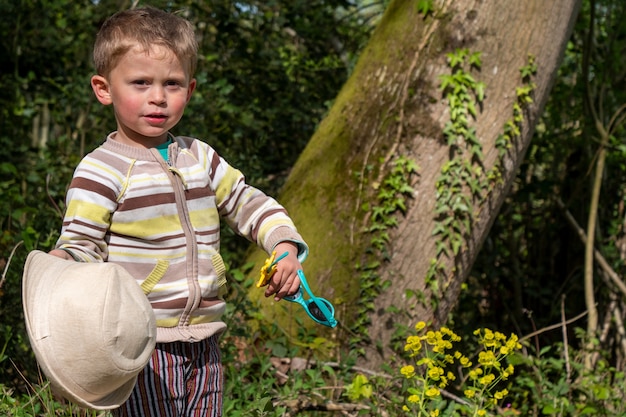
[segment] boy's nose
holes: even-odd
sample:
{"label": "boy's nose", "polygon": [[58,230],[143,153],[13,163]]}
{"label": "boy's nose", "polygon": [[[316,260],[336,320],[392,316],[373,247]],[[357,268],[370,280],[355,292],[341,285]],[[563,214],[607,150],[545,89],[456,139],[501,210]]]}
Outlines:
{"label": "boy's nose", "polygon": [[165,102],[165,97],[164,90],[162,87],[158,86],[153,86],[152,90],[151,88],[150,102],[156,104],[161,104]]}

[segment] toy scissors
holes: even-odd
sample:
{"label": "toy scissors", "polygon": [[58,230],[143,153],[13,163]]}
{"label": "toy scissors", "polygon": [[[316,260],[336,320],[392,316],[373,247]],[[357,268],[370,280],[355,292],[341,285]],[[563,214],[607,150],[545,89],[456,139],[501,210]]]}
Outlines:
{"label": "toy scissors", "polygon": [[[308,314],[310,318],[319,324],[332,328],[336,327],[338,323],[334,316],[334,307],[329,301],[323,298],[317,297],[311,291],[305,276],[302,270],[298,270],[297,273],[301,282],[300,288],[296,294],[290,296],[286,296],[282,299],[300,304]],[[309,296],[309,298],[305,300],[303,296],[303,288]]]}
{"label": "toy scissors", "polygon": [[[302,270],[298,270],[297,273],[300,279],[300,287],[297,293],[293,295],[283,297],[284,300],[300,304],[312,320],[319,324],[332,328],[336,327],[338,323],[334,316],[334,307],[329,301],[323,298],[317,297],[312,293],[305,276]],[[275,250],[266,261],[261,269],[261,275],[257,283],[257,287],[266,286],[276,270],[276,263],[289,254],[286,251],[277,258]],[[303,289],[307,293],[309,298],[305,300],[303,296]]]}

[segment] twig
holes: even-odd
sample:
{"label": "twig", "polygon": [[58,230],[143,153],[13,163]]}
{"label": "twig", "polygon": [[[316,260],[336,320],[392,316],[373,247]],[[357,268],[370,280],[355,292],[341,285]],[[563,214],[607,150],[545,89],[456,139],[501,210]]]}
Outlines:
{"label": "twig", "polygon": [[616,330],[620,337],[620,342],[622,353],[626,358],[626,332],[624,329],[624,324],[621,315],[621,311],[618,305],[614,307],[613,314],[616,326]]}
{"label": "twig", "polygon": [[14,246],[8,259],[2,274],[2,276],[0,280],[0,289],[2,288],[6,279],[6,275],[12,259],[18,247],[22,244],[23,244],[23,241],[20,241]]}
{"label": "twig", "polygon": [[566,321],[562,322],[552,325],[548,326],[533,332],[520,338],[520,342],[531,338],[542,333],[562,327],[564,325],[568,325],[580,319],[589,313],[585,311]]}
{"label": "twig", "polygon": [[54,209],[61,219],[64,217],[63,212],[52,197],[49,187],[51,176],[52,175],[48,174],[46,176],[46,193]]}
{"label": "twig", "polygon": [[568,384],[571,379],[571,368],[569,359],[568,344],[568,340],[566,320],[564,305],[565,305],[565,295],[563,295],[561,299],[561,312],[562,328],[562,332],[564,344],[564,352],[566,369],[567,379]]}
{"label": "twig", "polygon": [[285,400],[276,402],[275,405],[282,405],[288,407],[293,412],[297,413],[303,411],[343,411],[341,412],[368,410],[371,408],[362,404],[344,403],[335,403],[331,402],[323,403],[318,403],[305,399],[296,399],[294,400]]}
{"label": "twig", "polygon": [[464,405],[470,405],[470,403],[463,399],[443,389],[440,389],[440,394],[441,392],[442,397],[445,397],[454,401],[457,403]]}
{"label": "twig", "polygon": [[[394,378],[393,376],[388,374],[384,373],[377,372],[366,368],[354,366],[349,368],[350,371],[358,372],[372,376],[380,378],[388,379],[390,380]],[[319,362],[312,360],[307,362],[310,367],[315,366],[327,366],[334,369],[337,369],[343,367],[337,362]],[[455,395],[450,392],[440,388],[441,395],[458,403],[465,405],[469,404],[463,399]],[[288,379],[288,376],[278,370],[277,372],[280,376]],[[339,387],[321,387],[318,389],[335,389]],[[357,411],[355,410],[346,410],[349,411]],[[292,401],[298,401],[297,399]],[[331,411],[330,409],[327,411]]]}
{"label": "twig", "polygon": [[[623,294],[626,296],[626,284],[622,281],[618,275],[610,266],[601,253],[595,249],[594,254],[595,259],[600,267],[607,273],[607,275]],[[576,221],[569,211],[566,208],[563,202],[560,198],[556,199],[557,204],[564,212],[566,218],[578,234],[582,242],[586,244],[587,238],[585,232],[579,227]]]}

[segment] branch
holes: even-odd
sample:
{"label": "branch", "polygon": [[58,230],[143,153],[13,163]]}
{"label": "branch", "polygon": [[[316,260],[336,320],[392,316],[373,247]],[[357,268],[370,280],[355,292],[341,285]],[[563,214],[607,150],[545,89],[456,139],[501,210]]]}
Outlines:
{"label": "branch", "polygon": [[568,325],[580,319],[589,313],[585,311],[566,321],[561,322],[556,324],[545,327],[520,338],[520,342],[531,338],[545,332],[560,328],[565,325]]}
{"label": "branch", "polygon": [[621,311],[619,306],[615,306],[613,312],[613,316],[615,321],[617,333],[619,334],[620,338],[620,343],[623,355],[626,356],[626,333],[621,315]]}
{"label": "branch", "polygon": [[567,383],[571,382],[571,367],[569,359],[568,342],[567,327],[565,317],[565,307],[564,309],[565,301],[565,295],[563,295],[561,299],[561,310],[562,328],[562,332],[564,344],[564,353],[567,376]]}
{"label": "branch", "polygon": [[[593,338],[597,335],[598,327],[598,313],[596,307],[594,282],[593,277],[595,250],[594,242],[598,212],[599,200],[602,183],[605,161],[607,153],[606,145],[608,144],[609,136],[607,132],[602,127],[601,134],[601,141],[592,188],[592,192],[587,225],[587,237],[585,245],[584,283],[585,295],[585,301],[589,316],[587,323],[587,336],[589,340],[587,346],[591,351],[593,347]],[[593,366],[591,356],[587,355],[585,359],[585,369],[591,370]],[[600,124],[598,120],[596,125]]]}
{"label": "branch", "polygon": [[51,177],[50,173],[49,172],[46,176],[46,193],[54,209],[61,219],[63,219],[64,215],[62,210],[59,207],[52,196],[50,192],[49,186]]}
{"label": "branch", "polygon": [[20,241],[14,246],[8,259],[2,274],[2,276],[0,280],[0,289],[2,288],[6,279],[6,275],[12,259],[18,247],[22,244],[23,244],[23,241]]}
{"label": "branch", "polygon": [[[626,296],[626,286],[615,271],[611,267],[601,253],[597,250],[594,250],[594,256],[596,261],[600,267],[604,270],[607,275],[622,293]],[[563,202],[559,197],[556,200],[558,206],[564,211],[564,215],[574,229],[578,234],[582,242],[586,243],[587,239],[585,233],[578,225],[576,221],[569,211],[566,208]]]}
{"label": "branch", "polygon": [[307,398],[299,398],[299,399],[279,401],[275,402],[274,405],[281,405],[289,408],[291,412],[296,413],[304,411],[329,411],[333,412],[338,411],[344,412],[355,411],[370,410],[370,407],[361,404],[343,403],[336,403],[330,402],[322,403],[318,403]]}

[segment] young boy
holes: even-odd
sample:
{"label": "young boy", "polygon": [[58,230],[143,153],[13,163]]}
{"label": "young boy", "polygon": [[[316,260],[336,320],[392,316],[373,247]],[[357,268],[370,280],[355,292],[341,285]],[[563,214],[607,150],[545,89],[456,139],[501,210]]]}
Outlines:
{"label": "young boy", "polygon": [[220,416],[222,400],[222,373],[218,339],[226,326],[220,319],[226,308],[222,295],[226,282],[224,264],[219,254],[220,218],[236,231],[266,250],[290,254],[278,263],[277,270],[264,294],[277,300],[297,292],[300,283],[297,273],[308,252],[308,248],[282,206],[273,199],[245,183],[243,175],[224,161],[210,146],[196,139],[174,136],[169,132],[179,121],[196,85],[194,74],[197,56],[197,45],[192,25],[186,19],[152,8],[144,8],[118,12],[104,23],[95,41],[94,56],[97,74],[92,77],[91,84],[98,101],[104,105],[112,105],[117,122],[117,130],[111,133],[102,145],[83,159],[76,170],[67,195],[67,208],[60,237],[52,255],[84,262],[112,262],[121,265],[135,277],[150,301],[157,320],[157,346],[149,364],[139,376],[134,390],[127,402],[113,412],[115,416]]}

